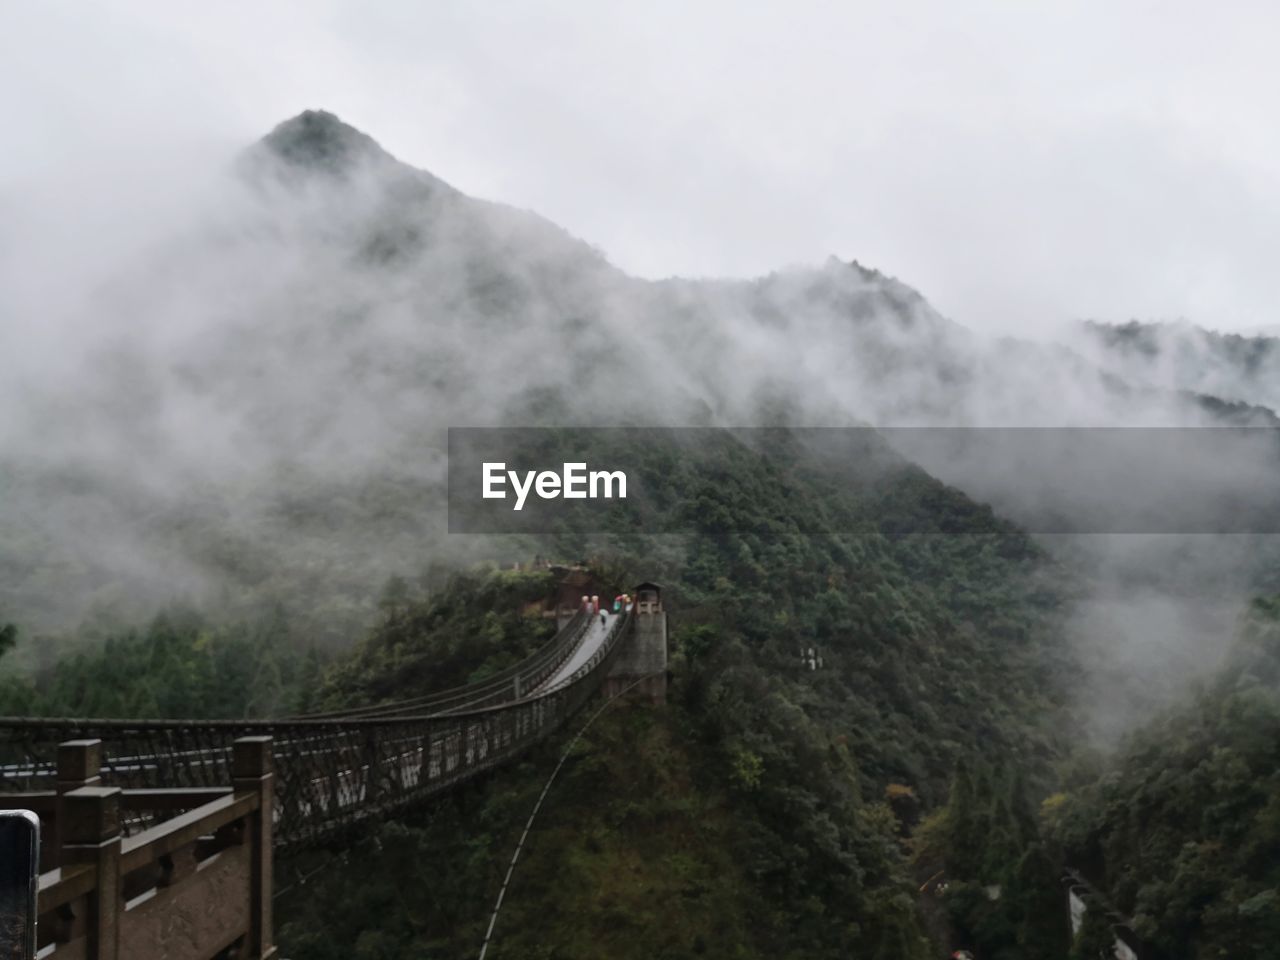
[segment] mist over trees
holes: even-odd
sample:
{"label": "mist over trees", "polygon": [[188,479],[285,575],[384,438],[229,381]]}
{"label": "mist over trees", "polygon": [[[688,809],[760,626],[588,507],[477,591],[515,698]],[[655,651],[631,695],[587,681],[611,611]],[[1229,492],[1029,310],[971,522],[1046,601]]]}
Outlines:
{"label": "mist over trees", "polygon": [[[1002,517],[1015,508],[1004,464],[940,463],[901,474],[879,498],[838,485],[835,503],[868,523],[855,534],[809,536],[798,520],[833,503],[818,477],[803,475],[784,497],[756,474],[723,492],[670,471],[697,522],[689,537],[459,537],[445,530],[445,429],[450,426],[1276,426],[1276,341],[1174,327],[1080,325],[1056,343],[986,338],[947,320],[908,284],[860,264],[833,260],[752,279],[636,279],[540,215],[467,196],[328,114],[310,111],[284,123],[152,222],[94,220],[76,238],[0,236],[0,301],[11,351],[0,387],[0,688],[8,714],[266,716],[394,697],[405,687],[447,686],[502,668],[545,638],[546,624],[523,615],[546,579],[473,565],[551,552],[602,559],[672,586],[674,709],[660,718],[625,714],[601,727],[598,758],[574,765],[549,877],[569,877],[586,928],[642,955],[713,953],[717,936],[741,944],[741,956],[928,956],[918,885],[940,870],[951,882],[943,926],[990,957],[1060,957],[1067,935],[1050,906],[1062,859],[1101,859],[1110,888],[1148,936],[1189,959],[1261,949],[1275,938],[1274,601],[1256,599],[1280,590],[1275,537],[1031,537]],[[292,936],[323,954],[321,915],[354,940],[368,909],[390,918],[355,954],[385,958],[470,937],[484,920],[470,908],[508,842],[513,810],[537,790],[536,771],[517,767],[474,810],[458,802],[378,836],[383,849],[437,849],[468,898],[418,876],[393,856],[387,879],[364,862],[361,910],[342,910],[347,875],[291,913]],[[635,892],[620,888],[592,907],[593,859],[638,873],[688,908],[677,925],[653,932]],[[605,777],[652,792],[649,801],[595,802]],[[527,949],[554,918],[536,898],[522,907]],[[424,925],[398,899],[413,882],[434,911]],[[660,856],[636,865],[631,845],[652,836]],[[800,648],[820,648],[823,669],[803,670]],[[78,255],[49,256],[63,239]]]}
{"label": "mist over trees", "polygon": [[[431,174],[408,167],[331,114],[311,111],[289,120],[151,222],[134,220],[124,232],[87,223],[75,239],[76,260],[60,262],[39,296],[31,279],[56,266],[44,255],[58,235],[11,245],[0,266],[0,308],[19,326],[44,331],[14,352],[0,392],[0,606],[31,635],[73,631],[87,623],[129,625],[176,599],[225,616],[256,617],[282,603],[296,629],[328,649],[344,647],[372,621],[381,584],[434,560],[505,559],[509,545],[444,535],[444,431],[447,426],[496,424],[1105,425],[1217,424],[1225,414],[1195,392],[1218,381],[1127,379],[1097,357],[1095,333],[1060,344],[986,339],[945,319],[908,285],[864,266],[836,261],[750,280],[638,280],[613,267],[600,252],[534,213],[467,197]],[[1271,423],[1264,376],[1222,397],[1232,423]],[[1228,592],[1237,607],[1254,586],[1247,568]],[[1101,559],[1123,564],[1108,544]]]}

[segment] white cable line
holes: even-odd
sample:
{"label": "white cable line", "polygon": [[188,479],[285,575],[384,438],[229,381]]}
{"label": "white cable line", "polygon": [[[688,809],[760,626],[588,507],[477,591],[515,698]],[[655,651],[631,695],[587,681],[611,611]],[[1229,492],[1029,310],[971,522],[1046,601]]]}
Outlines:
{"label": "white cable line", "polygon": [[517,861],[535,819],[552,784],[577,742],[596,719],[615,701],[645,680],[658,674],[650,673],[639,678],[608,699],[586,722],[565,748],[544,786],[530,814],[510,862],[501,888],[499,892],[479,954],[478,960],[485,960],[487,952],[501,907]]}

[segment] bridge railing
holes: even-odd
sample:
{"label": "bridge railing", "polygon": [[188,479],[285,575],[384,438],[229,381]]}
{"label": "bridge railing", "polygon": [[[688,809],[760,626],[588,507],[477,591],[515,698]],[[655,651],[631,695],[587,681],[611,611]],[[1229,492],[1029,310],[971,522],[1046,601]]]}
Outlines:
{"label": "bridge railing", "polygon": [[275,799],[272,813],[276,847],[291,850],[322,842],[370,820],[390,815],[517,755],[553,732],[597,690],[634,619],[629,611],[615,618],[601,645],[579,669],[549,690],[492,705],[428,714],[268,721],[181,721],[0,719],[0,787],[21,791],[46,790],[57,781],[57,745],[78,738],[102,739],[101,783],[133,791],[184,788],[213,788],[225,785],[233,770],[232,737],[254,735],[273,738]]}
{"label": "bridge railing", "polygon": [[[39,884],[37,936],[41,959],[120,960],[138,957],[165,957],[171,960],[208,960],[230,954],[262,960],[276,956],[272,941],[271,893],[273,798],[272,751],[269,737],[247,737],[233,743],[232,785],[216,790],[129,790],[101,785],[92,765],[94,741],[65,744],[89,763],[85,785],[59,784],[70,789],[0,798],[4,807],[22,806],[40,813],[44,835],[53,839],[45,849]],[[151,815],[153,823],[129,836],[123,826],[141,811]]]}
{"label": "bridge railing", "polygon": [[550,690],[499,705],[425,717],[356,718],[337,731],[308,725],[273,728],[277,742],[277,769],[281,782],[277,829],[281,848],[308,846],[368,820],[385,817],[504,762],[551,734],[596,692],[633,621],[628,615],[617,617],[600,648],[575,673]]}
{"label": "bridge railing", "polygon": [[483,680],[420,697],[404,699],[358,708],[306,714],[295,719],[328,719],[360,717],[419,715],[482,707],[518,699],[533,690],[570,658],[581,642],[590,621],[585,609],[579,609],[545,646],[530,657]]}

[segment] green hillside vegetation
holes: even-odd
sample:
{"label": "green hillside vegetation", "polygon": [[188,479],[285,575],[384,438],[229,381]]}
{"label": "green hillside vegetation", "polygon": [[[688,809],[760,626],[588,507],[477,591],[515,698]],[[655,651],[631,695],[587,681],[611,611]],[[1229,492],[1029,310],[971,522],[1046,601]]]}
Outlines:
{"label": "green hillside vegetation", "polygon": [[[605,713],[575,750],[519,868],[495,956],[519,957],[932,957],[915,897],[917,882],[906,839],[915,818],[883,800],[892,783],[929,809],[947,803],[957,764],[981,765],[990,756],[1017,773],[1019,798],[986,854],[992,873],[1024,882],[999,923],[971,935],[1028,946],[1020,956],[1056,956],[1045,943],[1064,947],[1062,913],[1042,909],[1059,888],[1051,864],[1024,856],[1037,828],[1016,826],[1043,793],[1060,753],[1058,691],[1066,671],[1052,639],[1062,596],[1060,575],[1023,535],[918,471],[905,470],[886,486],[833,494],[818,473],[799,472],[785,485],[761,483],[742,463],[723,482],[688,492],[691,522],[708,528],[680,538],[614,537],[610,564],[661,580],[674,630],[671,701],[664,710],[625,704]],[[357,957],[466,957],[476,952],[503,869],[562,740],[344,851],[341,871],[321,871],[282,899],[280,940],[299,956],[338,957],[354,941]],[[439,659],[455,680],[499,667],[496,626],[527,650],[534,638],[518,616],[529,574],[462,577],[444,591],[391,611],[353,658],[331,671],[326,697],[332,704],[392,694],[387,676],[418,677]],[[807,536],[796,532],[815,510],[881,516],[886,526],[929,523],[950,534]],[[800,648],[819,651],[821,670],[801,665]],[[952,859],[950,836],[933,843],[940,856]],[[306,860],[288,868],[306,876],[320,865]],[[474,650],[459,637],[492,637]],[[962,934],[971,911],[957,907]]]}
{"label": "green hillside vegetation", "polygon": [[1069,859],[1099,877],[1118,908],[1134,917],[1136,929],[1169,960],[1280,957],[1280,692],[1280,596],[1254,602],[1231,662],[1193,697],[1134,736],[1104,772],[1051,804],[1053,823]]}
{"label": "green hillside vegetation", "polygon": [[[556,783],[522,857],[500,919],[492,957],[835,957],[854,949],[871,958],[929,957],[916,927],[909,887],[893,876],[898,857],[891,816],[885,807],[859,805],[849,760],[829,756],[831,748],[798,718],[772,733],[781,748],[797,749],[799,755],[768,770],[716,747],[715,729],[693,724],[680,703],[661,711],[626,704],[605,714],[590,731]],[[341,870],[323,870],[280,901],[280,940],[296,955],[317,958],[474,957],[507,862],[555,757],[556,746],[444,799],[409,822],[383,825],[369,840],[325,861]],[[845,776],[827,783],[831,770],[841,767]]]}
{"label": "green hillside vegetation", "polygon": [[35,673],[13,671],[6,662],[25,647],[37,648],[48,640],[24,637],[12,624],[0,633],[0,666],[0,715],[9,716],[235,719],[277,716],[308,708],[325,663],[318,651],[299,653],[286,641],[290,633],[282,618],[215,624],[191,610],[174,609],[157,616],[143,628],[114,630],[98,643],[80,644]]}
{"label": "green hillside vegetation", "polygon": [[963,761],[957,767],[946,806],[936,811],[917,830],[912,844],[919,875],[927,877],[924,887],[931,888],[921,904],[955,940],[986,960],[1014,960],[1064,957],[1070,935],[1062,885],[1061,850],[1046,836],[1023,769],[996,756]]}
{"label": "green hillside vegetation", "polygon": [[[783,434],[771,440],[775,458],[734,442],[707,452],[696,470],[662,447],[640,451],[641,472],[679,509],[686,533],[662,537],[634,533],[636,517],[616,512],[614,536],[572,530],[525,541],[545,556],[593,556],[611,580],[659,579],[673,624],[672,691],[665,710],[625,704],[605,714],[579,746],[534,837],[503,924],[505,956],[609,956],[931,957],[909,837],[920,811],[938,810],[966,792],[967,773],[994,762],[1017,775],[1017,796],[974,831],[994,837],[978,866],[967,860],[964,831],[933,834],[928,846],[962,884],[1018,877],[1026,887],[996,922],[961,897],[950,924],[972,943],[1036,944],[1053,939],[1060,918],[1035,909],[1050,877],[1023,856],[1037,839],[1021,818],[1052,786],[1053,765],[1064,752],[1062,690],[1071,669],[1055,639],[1069,589],[1063,573],[1019,531],[921,471],[892,458],[870,458],[864,471],[835,470],[821,450],[787,449]],[[547,573],[479,569],[449,578],[392,579],[376,603],[379,621],[363,642],[331,664],[293,654],[298,637],[284,616],[219,624],[175,611],[139,631],[112,631],[102,647],[64,658],[31,678],[6,680],[7,713],[157,716],[268,715],[397,699],[483,678],[521,659],[546,641],[552,628],[533,608],[554,586]],[[576,718],[562,735],[524,760],[336,853],[345,866],[281,898],[280,939],[292,955],[383,957],[472,955],[519,829]],[[281,886],[313,864],[281,864]],[[811,670],[800,657],[812,647],[822,666]],[[849,533],[811,536],[814,525]],[[886,791],[912,802],[887,804]]]}
{"label": "green hillside vegetation", "polygon": [[[1053,878],[1024,855],[1038,842],[1023,817],[1052,786],[1053,765],[1064,752],[1062,690],[1071,669],[1055,639],[1068,588],[1063,573],[1019,531],[911,466],[889,461],[860,477],[832,471],[820,456],[798,456],[784,475],[776,461],[731,444],[719,472],[680,470],[664,450],[650,451],[649,473],[683,509],[687,533],[663,538],[632,533],[634,517],[615,516],[622,532],[609,536],[570,532],[526,541],[548,556],[593,556],[611,580],[659,579],[673,626],[672,689],[666,709],[623,704],[604,714],[567,765],[522,864],[503,925],[499,956],[614,957],[692,956],[929,958],[935,955],[915,900],[919,879],[909,837],[918,816],[966,795],[966,773],[999,762],[1002,777],[1017,776],[1017,797],[959,832],[930,834],[928,854],[949,863],[960,886],[1018,877],[1025,886],[995,921],[961,897],[950,924],[971,943],[1034,945],[1052,941],[1062,917],[1036,909]],[[475,680],[513,663],[545,642],[552,627],[531,609],[554,585],[548,574],[476,569],[443,582],[438,574],[390,581],[377,602],[379,623],[354,650],[324,668],[318,655],[291,655],[296,634],[283,619],[213,625],[192,614],[170,613],[143,630],[115,632],[102,648],[67,658],[29,680],[6,680],[7,713],[158,716],[265,715],[394,699]],[[380,957],[473,955],[516,838],[558,752],[585,712],[557,739],[402,822],[383,825],[349,848],[279,865],[282,889],[330,856],[344,864],[281,897],[278,939],[299,958]],[[966,834],[993,836],[979,866],[967,859]],[[815,522],[849,534],[809,536]],[[810,647],[822,661],[815,671],[800,661]]]}
{"label": "green hillside vegetation", "polygon": [[[860,772],[843,739],[821,728],[788,697],[790,685],[760,669],[739,640],[729,640],[718,629],[701,624],[676,633],[672,701],[662,710],[624,703],[603,714],[581,742],[555,786],[519,867],[501,922],[495,957],[798,957],[843,956],[852,949],[882,959],[930,956],[917,923],[892,811],[881,803],[863,801]],[[323,871],[282,899],[280,941],[300,957],[471,957],[478,948],[506,863],[566,735],[587,718],[581,714],[559,740],[532,753],[527,760],[440,801],[406,822],[381,826],[368,841],[320,860],[342,861],[342,870]],[[305,875],[319,865],[305,860],[292,868]],[[450,604],[472,596],[462,591]]]}
{"label": "green hillside vegetation", "polygon": [[[319,648],[305,648],[282,610],[269,617],[220,623],[193,609],[172,607],[140,628],[113,628],[94,643],[55,637],[27,637],[12,623],[0,628],[0,715],[204,719],[277,717],[324,708],[337,701],[363,703],[395,698],[399,692],[446,688],[476,681],[528,656],[554,633],[553,622],[523,615],[523,607],[546,596],[553,582],[549,573],[480,570],[452,575],[452,588],[441,592],[445,576],[434,567],[415,579],[392,577],[376,603],[382,617],[380,629],[337,662]],[[20,654],[48,664],[33,671],[11,669],[9,659]],[[441,599],[426,609],[420,598],[438,593]],[[466,610],[453,605],[465,596]]]}
{"label": "green hillside vegetation", "polygon": [[[383,617],[378,627],[348,656],[335,665],[318,695],[320,704],[331,707],[380,702],[478,682],[530,656],[555,633],[555,621],[541,617],[541,605],[556,583],[549,571],[497,571],[475,570],[454,575],[448,589],[432,596],[423,586],[398,577],[389,582],[382,599]],[[423,603],[424,593],[433,599]]]}

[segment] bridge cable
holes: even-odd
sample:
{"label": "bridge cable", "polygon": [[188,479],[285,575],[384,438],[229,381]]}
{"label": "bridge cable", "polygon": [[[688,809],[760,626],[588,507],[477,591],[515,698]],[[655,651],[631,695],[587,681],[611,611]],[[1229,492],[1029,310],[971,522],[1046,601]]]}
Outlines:
{"label": "bridge cable", "polygon": [[594,721],[617,700],[644,681],[659,674],[653,673],[642,676],[612,696],[586,721],[566,747],[547,780],[530,814],[507,869],[506,874],[496,900],[482,945],[477,960],[485,960],[500,910],[516,864],[534,822],[553,783],[574,747]]}
{"label": "bridge cable", "polygon": [[[275,891],[273,895],[273,900],[298,887],[306,885],[310,879],[331,867],[331,863],[327,861],[314,869],[305,873],[299,870],[295,872],[295,882]],[[348,857],[345,851],[341,856],[341,864],[346,865]]]}

